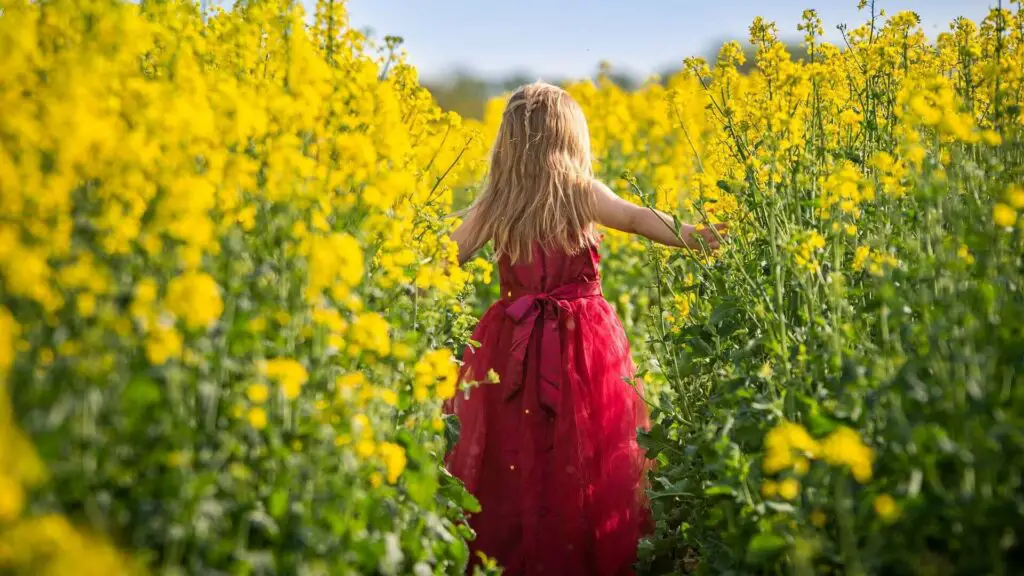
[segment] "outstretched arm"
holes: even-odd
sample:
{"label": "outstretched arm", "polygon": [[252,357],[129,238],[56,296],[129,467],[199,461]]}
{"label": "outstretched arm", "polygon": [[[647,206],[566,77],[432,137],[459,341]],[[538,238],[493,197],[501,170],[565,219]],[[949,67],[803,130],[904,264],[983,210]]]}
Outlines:
{"label": "outstretched arm", "polygon": [[[596,220],[601,225],[628,233],[638,234],[656,242],[669,246],[702,249],[701,238],[711,250],[718,249],[719,243],[714,231],[708,228],[701,228],[688,224],[681,225],[680,234],[684,242],[675,234],[672,217],[662,212],[633,204],[622,199],[602,182],[594,180],[592,186],[596,204]],[[727,224],[714,224],[719,236],[726,236]]]}

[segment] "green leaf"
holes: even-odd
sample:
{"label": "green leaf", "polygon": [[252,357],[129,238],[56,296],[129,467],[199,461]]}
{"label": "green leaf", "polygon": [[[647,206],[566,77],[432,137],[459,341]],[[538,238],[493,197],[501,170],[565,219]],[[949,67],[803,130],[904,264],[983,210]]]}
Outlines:
{"label": "green leaf", "polygon": [[806,420],[808,429],[811,434],[818,437],[826,435],[830,433],[837,427],[837,423],[833,420],[819,413],[812,413]]}
{"label": "green leaf", "polygon": [[427,472],[427,470],[421,470],[419,471],[408,471],[405,475],[405,489],[410,498],[417,504],[424,507],[429,506],[438,490],[438,482],[435,475]]}
{"label": "green leaf", "polygon": [[748,545],[747,552],[747,560],[754,563],[759,563],[780,553],[787,545],[786,539],[774,533],[760,533],[753,537]]}
{"label": "green leaf", "polygon": [[710,325],[719,326],[724,322],[732,318],[738,313],[740,309],[736,304],[729,299],[718,304],[713,310],[710,316],[709,321]]}
{"label": "green leaf", "polygon": [[796,511],[795,506],[789,503],[773,501],[765,501],[764,503],[766,507],[780,513],[792,513]]}
{"label": "green leaf", "polygon": [[268,509],[270,516],[276,519],[282,518],[287,510],[288,502],[288,495],[286,491],[282,489],[277,489],[270,497],[268,503]]}
{"label": "green leaf", "polygon": [[122,402],[126,403],[126,407],[137,408],[144,408],[159,403],[162,397],[162,390],[158,384],[146,376],[139,375],[132,379],[126,388],[122,397]]}
{"label": "green leaf", "polygon": [[448,414],[443,416],[444,429],[445,449],[446,453],[452,449],[457,443],[461,433],[461,423],[455,414]]}
{"label": "green leaf", "polygon": [[718,484],[709,487],[705,489],[705,495],[709,496],[726,495],[734,496],[736,493],[734,488],[728,485]]}

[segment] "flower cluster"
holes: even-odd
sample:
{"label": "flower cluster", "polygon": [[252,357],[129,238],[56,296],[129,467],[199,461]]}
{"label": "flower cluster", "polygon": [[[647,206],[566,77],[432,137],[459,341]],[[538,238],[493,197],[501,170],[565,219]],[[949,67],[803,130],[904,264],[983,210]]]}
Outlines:
{"label": "flower cluster", "polygon": [[[403,563],[392,572],[453,571],[467,551],[422,547],[429,531],[456,533],[461,510],[436,498],[441,468],[419,455],[440,451],[440,402],[454,394],[457,366],[450,351],[465,343],[468,314],[453,311],[471,298],[474,275],[491,276],[484,261],[462,270],[449,234],[456,183],[480,179],[487,149],[477,129],[436,105],[394,38],[378,45],[350,26],[344,2],[299,3],[274,0],[221,9],[190,2],[131,3],[114,0],[59,0],[48,4],[11,0],[0,3],[0,45],[5,46],[0,82],[0,205],[0,372],[11,378],[13,408],[48,462],[81,455],[89,465],[53,467],[50,482],[38,485],[38,501],[14,470],[32,466],[26,438],[9,434],[6,403],[0,430],[0,521],[16,518],[24,508],[90,510],[89,518],[142,549],[177,552],[159,561],[202,572],[261,570],[258,558],[273,557],[275,571],[371,572],[380,568],[368,550],[383,550],[388,536],[398,538]],[[277,531],[286,525],[310,538],[306,554],[279,553]],[[346,524],[388,500],[392,513],[358,529]],[[0,571],[5,571],[16,533],[0,525]],[[342,516],[329,520],[308,510],[311,501]],[[241,525],[250,526],[244,542],[234,542]],[[87,545],[66,534],[68,549]],[[63,530],[42,521],[39,530]]]}
{"label": "flower cluster", "polygon": [[866,271],[873,276],[881,276],[888,270],[894,269],[900,267],[900,262],[896,257],[889,253],[871,249],[870,247],[861,245],[857,247],[853,257],[852,266],[853,270],[858,271]]}
{"label": "flower cluster", "polygon": [[796,478],[803,476],[808,472],[813,461],[820,460],[834,467],[848,469],[859,483],[864,483],[871,479],[874,456],[873,450],[862,442],[859,435],[852,429],[841,426],[820,440],[815,440],[801,424],[785,421],[770,430],[765,436],[762,468],[765,474],[772,476],[788,471],[792,474],[778,483],[773,480],[766,480],[762,486],[762,494],[767,498],[778,495],[791,501],[798,494],[799,482]]}

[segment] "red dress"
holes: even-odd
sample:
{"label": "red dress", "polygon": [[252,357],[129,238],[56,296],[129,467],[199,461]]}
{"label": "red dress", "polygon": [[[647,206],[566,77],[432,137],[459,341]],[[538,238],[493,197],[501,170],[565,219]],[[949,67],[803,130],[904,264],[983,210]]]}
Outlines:
{"label": "red dress", "polygon": [[502,296],[484,315],[473,335],[480,348],[466,348],[462,380],[485,382],[490,369],[498,373],[500,383],[482,383],[467,395],[460,393],[446,406],[461,422],[461,437],[446,459],[449,471],[460,479],[482,504],[482,511],[469,519],[478,536],[471,544],[475,559],[478,550],[501,562],[506,574],[599,575],[633,574],[638,539],[650,525],[644,492],[646,460],[636,441],[637,429],[649,425],[641,390],[627,382],[634,372],[628,341],[617,315],[602,294],[598,270],[599,256],[595,246],[574,255],[534,248],[532,263],[511,265],[506,257],[499,262]]}

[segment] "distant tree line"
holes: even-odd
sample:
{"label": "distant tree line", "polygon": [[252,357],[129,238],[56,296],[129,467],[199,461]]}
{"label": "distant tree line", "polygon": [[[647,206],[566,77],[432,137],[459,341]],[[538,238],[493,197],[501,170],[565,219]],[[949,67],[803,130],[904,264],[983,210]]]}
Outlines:
{"label": "distant tree line", "polygon": [[[429,89],[441,107],[459,113],[462,117],[481,119],[487,102],[491,98],[512,90],[521,85],[534,81],[538,78],[525,72],[518,72],[496,79],[486,78],[474,72],[465,70],[457,70],[444,77],[424,80],[423,84]],[[605,67],[605,73],[615,84],[626,90],[632,90],[637,88],[647,79]],[[745,74],[755,67],[755,47],[745,43],[744,48],[746,62],[739,70]],[[806,56],[806,49],[800,42],[788,42],[787,47],[794,60],[803,60]],[[680,66],[664,68],[658,75],[664,79],[678,72]],[[713,66],[719,43],[704,56]],[[543,78],[553,83],[563,83],[567,78]],[[601,71],[601,66],[597,67],[594,77]]]}

